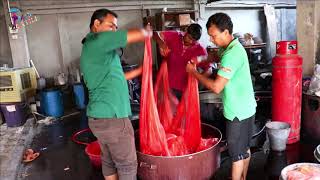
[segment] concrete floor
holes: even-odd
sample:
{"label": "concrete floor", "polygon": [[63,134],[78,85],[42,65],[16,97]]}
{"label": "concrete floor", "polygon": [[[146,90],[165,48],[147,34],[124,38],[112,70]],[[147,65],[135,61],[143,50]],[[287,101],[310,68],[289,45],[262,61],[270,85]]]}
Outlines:
{"label": "concrete floor", "polygon": [[[40,157],[31,163],[22,165],[18,173],[18,179],[35,180],[41,179],[52,180],[60,179],[63,180],[71,180],[75,179],[80,180],[98,180],[103,179],[101,172],[101,170],[93,168],[90,163],[90,161],[84,151],[85,146],[74,143],[71,139],[72,134],[77,131],[87,127],[87,121],[83,113],[60,121],[56,121],[49,125],[43,128],[41,132],[35,136],[29,148],[42,152],[41,153]],[[270,152],[260,147],[253,149],[252,160],[250,164],[248,176],[248,180],[265,179],[278,179],[281,169],[287,165],[297,162],[314,162],[313,151],[316,146],[320,142],[308,141],[304,139],[299,143],[288,146],[287,151],[282,153]],[[221,167],[217,171],[213,179],[228,179],[230,172],[230,167],[231,163],[226,151],[221,154]],[[85,134],[79,138],[83,141],[91,142],[95,138],[90,134]]]}
{"label": "concrete floor", "polygon": [[15,179],[17,173],[17,169],[19,169],[19,166],[18,166],[21,162],[22,157],[22,153],[27,145],[30,144],[33,138],[34,134],[36,134],[34,127],[33,121],[34,120],[30,119],[24,124],[24,126],[17,127],[11,128],[13,127],[8,127],[4,124],[0,126],[0,176],[2,180],[8,180]]}
{"label": "concrete floor", "polygon": [[[86,180],[91,180],[102,179],[102,175],[99,169],[95,169],[91,166],[90,161],[84,150],[85,146],[74,143],[71,139],[72,134],[79,130],[84,129],[88,127],[86,118],[84,118],[84,114],[82,111],[80,114],[64,119],[61,121],[56,121],[42,129],[40,133],[35,136],[29,147],[41,153],[39,157],[35,161],[22,165],[19,171],[17,179],[34,180],[54,180],[58,179],[65,180],[69,179]],[[81,141],[88,142],[94,141],[95,137],[91,134],[85,134],[81,137],[79,137]]]}

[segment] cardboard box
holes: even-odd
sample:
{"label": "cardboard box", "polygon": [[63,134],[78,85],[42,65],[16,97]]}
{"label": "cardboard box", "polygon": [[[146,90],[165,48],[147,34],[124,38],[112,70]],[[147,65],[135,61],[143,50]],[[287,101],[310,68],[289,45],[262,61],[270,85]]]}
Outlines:
{"label": "cardboard box", "polygon": [[191,23],[191,19],[190,14],[179,14],[177,18],[177,24],[180,26],[190,25]]}

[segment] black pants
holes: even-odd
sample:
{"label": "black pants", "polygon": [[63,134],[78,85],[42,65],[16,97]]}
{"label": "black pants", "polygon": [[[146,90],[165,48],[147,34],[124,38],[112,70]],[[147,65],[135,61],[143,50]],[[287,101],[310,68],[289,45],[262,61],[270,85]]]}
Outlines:
{"label": "black pants", "polygon": [[240,121],[238,120],[240,119],[236,118],[232,121],[227,120],[226,127],[228,150],[229,154],[232,159],[233,163],[234,162],[248,158],[250,155],[247,151],[249,150],[253,133],[253,129],[255,117],[255,115],[252,116],[246,119]]}

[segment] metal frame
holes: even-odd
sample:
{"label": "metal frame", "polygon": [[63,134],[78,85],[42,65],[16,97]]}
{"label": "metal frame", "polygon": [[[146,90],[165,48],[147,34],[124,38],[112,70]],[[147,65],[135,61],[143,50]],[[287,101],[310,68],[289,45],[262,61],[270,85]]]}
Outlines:
{"label": "metal frame", "polygon": [[188,1],[179,0],[181,1],[132,1],[110,2],[97,3],[85,2],[75,2],[74,4],[58,5],[27,5],[21,4],[21,8],[33,14],[54,14],[67,13],[90,12],[95,10],[98,8],[107,8],[111,10],[118,11],[136,10],[153,9],[161,9],[165,7],[181,9],[179,8],[189,8],[187,9],[193,8],[194,3],[192,0]]}

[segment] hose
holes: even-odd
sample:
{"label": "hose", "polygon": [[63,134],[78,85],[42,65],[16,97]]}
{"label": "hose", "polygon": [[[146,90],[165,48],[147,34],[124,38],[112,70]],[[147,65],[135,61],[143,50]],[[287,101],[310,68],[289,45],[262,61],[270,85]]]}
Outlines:
{"label": "hose", "polygon": [[266,126],[264,125],[262,129],[260,131],[253,135],[251,139],[253,139],[261,134],[264,130]]}
{"label": "hose", "polygon": [[84,145],[88,145],[89,143],[82,142],[78,140],[77,141],[77,136],[85,132],[90,132],[92,131],[88,128],[86,129],[85,129],[78,131],[72,135],[72,141],[78,144]]}

